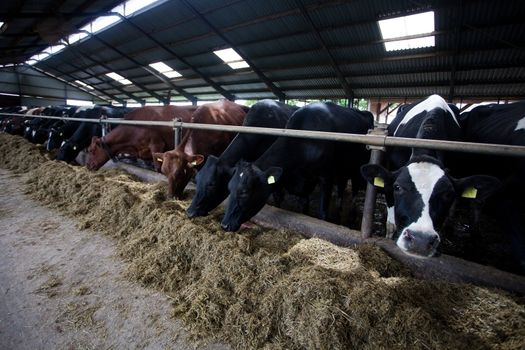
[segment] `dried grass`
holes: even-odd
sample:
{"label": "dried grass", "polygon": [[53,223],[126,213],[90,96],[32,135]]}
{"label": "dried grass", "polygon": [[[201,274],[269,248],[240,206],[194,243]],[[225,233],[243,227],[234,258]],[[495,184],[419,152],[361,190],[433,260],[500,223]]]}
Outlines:
{"label": "dried grass", "polygon": [[128,275],[142,284],[162,290],[173,298],[174,315],[183,319],[193,335],[218,337],[241,349],[343,349],[354,348],[423,349],[430,348],[525,349],[525,308],[519,300],[503,292],[462,284],[423,281],[412,277],[399,263],[391,259],[376,246],[361,246],[354,249],[341,248],[317,239],[307,240],[292,232],[253,227],[236,234],[222,232],[219,225],[220,213],[214,213],[211,217],[188,220],[183,212],[189,201],[166,201],[164,185],[140,183],[131,176],[118,171],[92,173],[83,168],[73,167],[60,162],[49,161],[34,165],[27,187],[33,197],[79,220],[81,227],[90,227],[105,232],[118,240],[120,254],[129,262]]}

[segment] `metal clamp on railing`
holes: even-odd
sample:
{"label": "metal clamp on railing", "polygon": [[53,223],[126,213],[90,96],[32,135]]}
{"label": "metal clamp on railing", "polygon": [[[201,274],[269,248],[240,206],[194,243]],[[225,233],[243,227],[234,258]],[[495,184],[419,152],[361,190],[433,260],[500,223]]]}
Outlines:
{"label": "metal clamp on railing", "polygon": [[373,129],[368,130],[368,135],[379,136],[385,137],[384,138],[384,140],[383,145],[366,145],[367,150],[377,150],[385,152],[386,151],[386,147],[385,142],[386,144],[387,129],[387,125],[385,124],[379,124]]}

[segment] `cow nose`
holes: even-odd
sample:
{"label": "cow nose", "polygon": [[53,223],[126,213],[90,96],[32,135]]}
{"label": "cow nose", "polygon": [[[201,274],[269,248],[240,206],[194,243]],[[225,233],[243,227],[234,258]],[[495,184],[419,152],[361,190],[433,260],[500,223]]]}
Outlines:
{"label": "cow nose", "polygon": [[414,237],[412,231],[411,231],[408,229],[406,229],[403,233],[403,238],[409,241],[413,240]]}
{"label": "cow nose", "polygon": [[230,231],[230,227],[229,224],[221,223],[221,228],[226,231]]}
{"label": "cow nose", "polygon": [[439,237],[438,235],[434,235],[430,237],[429,236],[428,242],[429,248],[432,248],[438,245],[440,241]]}
{"label": "cow nose", "polygon": [[186,211],[187,217],[189,218],[193,218],[197,216],[197,212],[196,210],[192,208],[188,208]]}

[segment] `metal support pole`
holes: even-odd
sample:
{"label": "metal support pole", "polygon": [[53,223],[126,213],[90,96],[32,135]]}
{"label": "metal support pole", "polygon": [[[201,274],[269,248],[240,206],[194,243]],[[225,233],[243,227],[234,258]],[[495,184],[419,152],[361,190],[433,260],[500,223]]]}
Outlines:
{"label": "metal support pole", "polygon": [[[363,214],[362,218],[361,229],[362,238],[365,239],[370,238],[372,233],[374,213],[377,191],[374,185],[368,183],[366,188],[365,199],[363,210]],[[382,160],[385,149],[382,147],[367,146],[371,151],[369,164],[380,164]],[[386,135],[386,128],[383,126],[378,126],[376,129],[369,131],[369,134],[382,135]]]}
{"label": "metal support pole", "polygon": [[107,115],[103,114],[99,119],[99,122],[101,126],[101,129],[102,137],[106,136],[106,135],[108,132],[108,124],[102,121],[107,119]]}
{"label": "metal support pole", "polygon": [[174,118],[174,145],[175,149],[181,142],[182,134],[182,129],[181,127],[176,125],[177,122],[181,122],[182,121],[180,118],[176,118],[175,120]]}

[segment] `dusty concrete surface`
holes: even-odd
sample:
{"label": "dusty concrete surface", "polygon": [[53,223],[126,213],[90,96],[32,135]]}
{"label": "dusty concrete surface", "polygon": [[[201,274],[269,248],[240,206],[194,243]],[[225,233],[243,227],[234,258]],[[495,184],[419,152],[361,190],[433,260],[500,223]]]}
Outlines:
{"label": "dusty concrete surface", "polygon": [[116,256],[113,242],[97,232],[78,231],[73,221],[32,201],[22,193],[23,177],[0,168],[0,349],[218,349],[230,349],[227,345],[214,343],[207,340],[190,341],[180,322],[170,318],[170,298],[166,295],[143,288],[122,278],[124,263]]}

